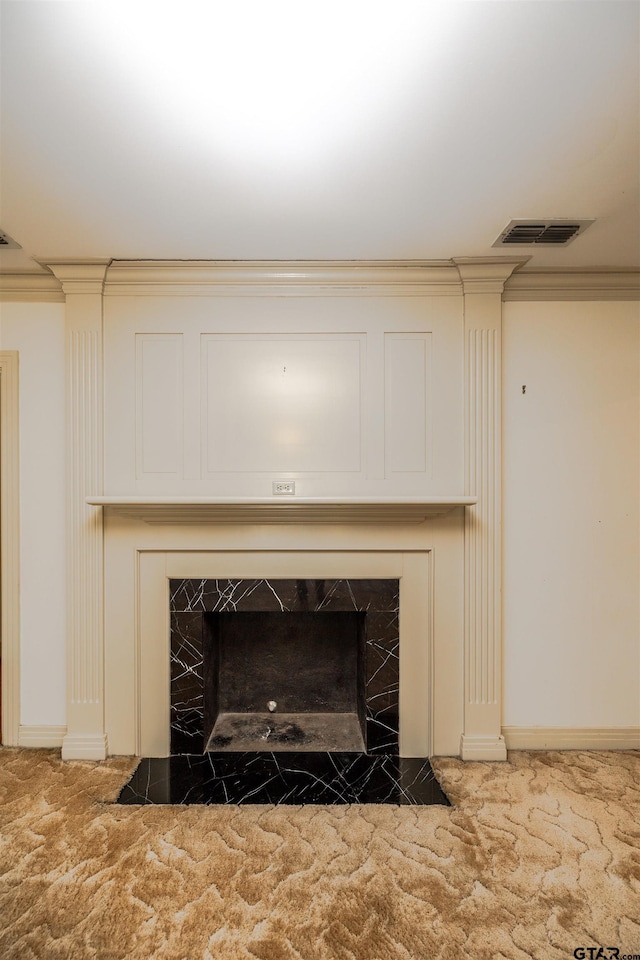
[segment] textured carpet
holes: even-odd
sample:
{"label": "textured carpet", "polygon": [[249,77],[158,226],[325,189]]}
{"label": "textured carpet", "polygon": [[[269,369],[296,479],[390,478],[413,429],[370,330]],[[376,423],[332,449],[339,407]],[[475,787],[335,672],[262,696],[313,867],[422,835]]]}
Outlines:
{"label": "textured carpet", "polygon": [[640,953],[640,755],[636,753],[511,753],[507,763],[462,763],[451,758],[434,761],[434,769],[455,806],[218,807],[110,806],[136,762],[117,758],[102,764],[61,762],[56,751],[0,750],[0,956],[4,959],[86,960],[412,960],[479,958],[566,960],[580,946],[618,947],[620,955]]}

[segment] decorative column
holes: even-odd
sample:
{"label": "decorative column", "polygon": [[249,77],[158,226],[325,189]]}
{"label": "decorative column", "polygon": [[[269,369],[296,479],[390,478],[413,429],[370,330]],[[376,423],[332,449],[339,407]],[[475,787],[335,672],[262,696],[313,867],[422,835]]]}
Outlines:
{"label": "decorative column", "polygon": [[62,748],[62,759],[104,759],[107,755],[104,709],[103,556],[103,525],[101,508],[86,504],[86,497],[103,493],[103,421],[102,348],[103,286],[108,260],[66,261],[47,261],[47,265],[61,281],[66,302],[66,437],[67,493],[66,525],[67,557],[67,731]]}
{"label": "decorative column", "polygon": [[502,294],[505,281],[522,261],[495,259],[455,259],[463,285],[464,301],[465,426],[465,494],[478,496],[477,504],[465,510],[465,554],[464,725],[461,743],[462,760],[506,760],[506,747],[501,732],[502,688],[502,639],[501,460],[501,362]]}

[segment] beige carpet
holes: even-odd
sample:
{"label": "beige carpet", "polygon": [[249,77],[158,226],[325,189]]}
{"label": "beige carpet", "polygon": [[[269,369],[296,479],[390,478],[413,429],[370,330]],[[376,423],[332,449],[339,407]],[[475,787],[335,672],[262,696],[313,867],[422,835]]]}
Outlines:
{"label": "beige carpet", "polygon": [[620,955],[640,953],[640,753],[512,753],[507,764],[462,763],[448,758],[434,763],[455,807],[348,807],[121,807],[109,805],[135,764],[120,758],[102,764],[62,763],[55,752],[0,749],[0,957],[4,960],[43,958],[50,960],[345,960],[455,960],[489,958],[568,960],[579,946],[618,947]]}

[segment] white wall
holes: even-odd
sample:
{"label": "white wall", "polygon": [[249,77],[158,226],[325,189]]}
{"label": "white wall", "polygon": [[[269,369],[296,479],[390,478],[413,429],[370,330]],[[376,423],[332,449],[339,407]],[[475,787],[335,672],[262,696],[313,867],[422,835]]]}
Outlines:
{"label": "white wall", "polygon": [[65,474],[64,451],[65,442],[64,399],[64,305],[47,303],[1,303],[0,308],[0,348],[19,351],[21,584],[21,725],[62,725],[66,724],[65,579]]}
{"label": "white wall", "polygon": [[640,724],[639,607],[639,350],[640,308],[637,302],[513,303],[504,306],[504,705],[503,724],[517,726],[622,727]]}
{"label": "white wall", "polygon": [[[631,726],[640,724],[639,603],[639,384],[640,309],[637,303],[511,303],[504,306],[504,721],[508,726]],[[65,724],[64,377],[64,305],[41,303],[0,304],[0,348],[20,353],[22,704],[22,725],[61,725]],[[446,463],[448,476],[458,474],[459,435],[452,451],[435,435],[435,470]],[[450,396],[458,410],[460,392],[457,382]],[[107,342],[107,355],[117,345]],[[454,341],[463,348],[457,330]]]}

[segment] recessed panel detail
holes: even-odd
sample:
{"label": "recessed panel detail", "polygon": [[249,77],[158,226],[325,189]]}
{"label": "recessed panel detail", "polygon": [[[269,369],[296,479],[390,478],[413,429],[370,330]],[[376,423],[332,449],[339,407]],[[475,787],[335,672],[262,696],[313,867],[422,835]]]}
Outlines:
{"label": "recessed panel detail", "polygon": [[293,336],[203,335],[203,467],[205,474],[254,472],[297,473],[358,472],[361,468],[362,359],[364,336],[331,334]]}
{"label": "recessed panel detail", "polygon": [[182,475],[183,412],[184,395],[183,390],[182,334],[137,334],[136,339],[136,473],[138,478],[153,474]]}
{"label": "recessed panel detail", "polygon": [[387,476],[395,473],[426,472],[429,466],[430,407],[429,400],[430,379],[429,374],[431,351],[431,333],[389,333],[385,334],[385,472]]}

